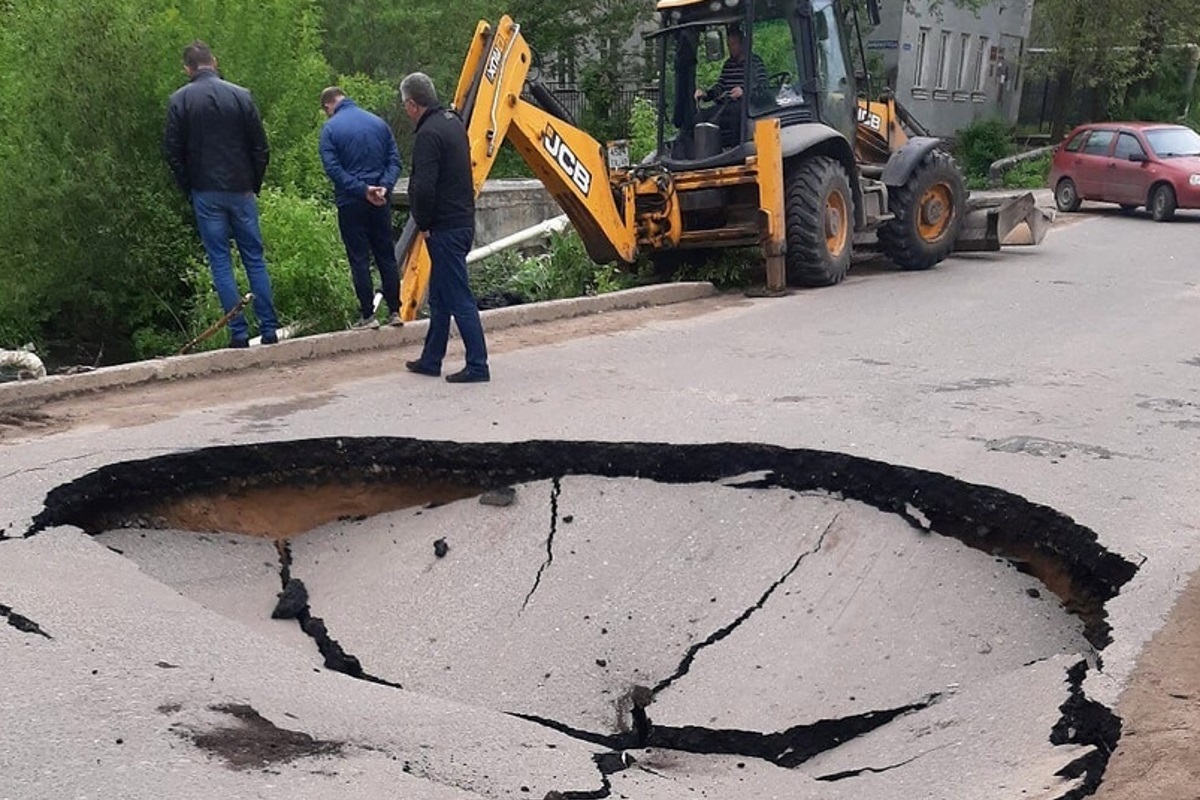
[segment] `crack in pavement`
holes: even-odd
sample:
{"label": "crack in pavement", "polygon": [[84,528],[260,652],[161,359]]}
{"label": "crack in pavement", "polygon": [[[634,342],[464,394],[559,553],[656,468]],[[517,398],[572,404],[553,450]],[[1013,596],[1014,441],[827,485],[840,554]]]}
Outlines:
{"label": "crack in pavement", "polygon": [[0,615],[6,618],[9,625],[24,633],[30,633],[40,635],[48,639],[53,639],[53,636],[42,630],[38,624],[32,620],[12,610],[10,606],[0,604]]}
{"label": "crack in pavement", "polygon": [[282,589],[278,596],[279,601],[271,617],[277,619],[296,619],[303,632],[315,641],[327,668],[361,680],[400,689],[402,685],[365,672],[358,658],[345,652],[341,645],[329,635],[328,630],[322,618],[313,615],[308,602],[308,592],[302,581],[291,576],[292,557],[289,543],[280,541],[277,545],[281,565],[280,574]]}
{"label": "crack in pavement", "polygon": [[558,515],[558,500],[561,493],[561,478],[556,476],[552,480],[552,488],[550,500],[551,519],[550,530],[546,543],[547,557],[538,569],[533,586],[525,597],[520,610],[521,612],[525,610],[533,595],[539,587],[545,570],[552,564],[554,557],[553,545],[557,529]]}
{"label": "crack in pavement", "polygon": [[940,701],[942,696],[938,693],[929,695],[920,701],[893,708],[873,711],[798,725],[784,730],[770,733],[733,729],[717,729],[698,726],[667,726],[651,725],[645,737],[634,731],[611,734],[603,734],[576,728],[551,719],[515,712],[507,712],[512,716],[539,724],[579,740],[617,751],[633,749],[654,748],[708,755],[732,755],[760,759],[785,768],[796,767],[818,754],[837,747],[852,739],[875,730],[906,714],[925,709]]}
{"label": "crack in pavement", "polygon": [[941,749],[951,746],[953,743],[947,743],[915,755],[900,762],[882,767],[866,767],[854,770],[848,770],[815,777],[817,781],[834,782],[862,775],[867,773],[878,774],[900,768],[909,764],[924,756]]}
{"label": "crack in pavement", "polygon": [[1120,739],[1122,730],[1122,720],[1106,706],[1086,696],[1082,684],[1088,673],[1087,660],[1080,660],[1067,670],[1068,697],[1059,708],[1063,715],[1054,726],[1049,737],[1051,744],[1058,746],[1066,744],[1091,745],[1092,750],[1069,763],[1055,774],[1059,777],[1070,779],[1082,778],[1082,783],[1054,800],[1077,800],[1094,794],[1101,784],[1108,762]]}
{"label": "crack in pavement", "polygon": [[[13,477],[46,470],[53,466],[70,462],[94,458],[96,453],[90,452],[85,454],[60,458],[35,466],[27,467],[0,474],[0,481],[6,480]],[[176,448],[161,447],[163,448],[129,448],[103,451],[105,455],[122,454],[122,455],[148,453],[165,453],[170,452]]]}
{"label": "crack in pavement", "polygon": [[594,790],[583,790],[551,791],[546,794],[544,800],[604,800],[612,795],[612,787],[608,775],[627,769],[628,765],[620,753],[600,753],[593,755],[593,761],[601,776],[601,788]]}
{"label": "crack in pavement", "polygon": [[656,695],[687,674],[699,651],[724,639],[756,612],[762,608],[772,595],[799,567],[806,558],[820,550],[827,536],[842,514],[839,510],[833,517],[822,532],[815,546],[811,549],[800,553],[791,567],[767,588],[756,603],[745,610],[732,622],[709,635],[704,641],[691,646],[685,654],[674,674],[662,680],[652,688],[651,694]]}

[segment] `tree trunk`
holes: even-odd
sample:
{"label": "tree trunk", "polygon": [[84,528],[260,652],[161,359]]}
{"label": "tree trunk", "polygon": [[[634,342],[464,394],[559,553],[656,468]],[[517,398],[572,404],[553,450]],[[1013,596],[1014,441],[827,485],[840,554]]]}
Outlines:
{"label": "tree trunk", "polygon": [[1074,74],[1071,68],[1060,68],[1055,80],[1055,92],[1051,115],[1050,142],[1055,143],[1060,142],[1066,130],[1067,115],[1070,109],[1070,104],[1074,81]]}

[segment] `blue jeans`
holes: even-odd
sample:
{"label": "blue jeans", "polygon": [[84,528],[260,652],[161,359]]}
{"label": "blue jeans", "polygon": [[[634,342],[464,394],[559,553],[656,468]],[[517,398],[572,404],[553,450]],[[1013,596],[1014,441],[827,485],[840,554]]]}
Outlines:
{"label": "blue jeans", "polygon": [[374,316],[374,290],[370,267],[370,258],[373,253],[380,274],[384,299],[393,314],[400,311],[399,292],[399,276],[392,238],[391,213],[390,203],[378,207],[362,200],[338,207],[338,223],[350,266],[353,284],[360,307],[361,317],[366,319]]}
{"label": "blue jeans", "polygon": [[430,315],[429,326],[420,362],[431,369],[440,370],[447,348],[450,320],[453,317],[463,341],[466,353],[466,371],[473,375],[488,375],[487,349],[477,304],[469,284],[466,260],[474,235],[473,227],[429,232],[425,238],[431,260],[428,296]]}
{"label": "blue jeans", "polygon": [[[250,192],[192,191],[192,202],[200,237],[207,254],[214,288],[226,313],[234,308],[241,298],[233,271],[230,243],[231,237],[235,240],[247,275],[250,289],[254,296],[253,305],[262,335],[274,333],[278,325],[273,303],[271,284],[265,263],[255,195]],[[230,336],[236,340],[248,340],[249,332],[245,317],[240,313],[229,321]]]}

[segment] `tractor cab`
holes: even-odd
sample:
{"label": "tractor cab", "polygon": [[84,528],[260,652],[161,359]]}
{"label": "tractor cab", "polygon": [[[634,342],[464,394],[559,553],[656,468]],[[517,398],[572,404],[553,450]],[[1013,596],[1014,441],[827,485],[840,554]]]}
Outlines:
{"label": "tractor cab", "polygon": [[660,28],[650,36],[659,39],[659,107],[658,158],[690,167],[740,164],[753,150],[751,131],[756,120],[777,117],[782,128],[820,122],[854,140],[855,87],[838,0],[659,0]]}

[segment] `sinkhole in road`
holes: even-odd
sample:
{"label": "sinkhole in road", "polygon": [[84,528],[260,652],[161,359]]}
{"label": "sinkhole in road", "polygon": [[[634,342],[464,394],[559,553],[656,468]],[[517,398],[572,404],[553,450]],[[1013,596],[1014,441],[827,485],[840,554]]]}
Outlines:
{"label": "sinkhole in road", "polygon": [[1104,606],[1134,574],[1134,565],[1099,546],[1095,534],[1062,514],[1004,491],[929,472],[831,452],[747,444],[687,445],[545,441],[476,444],[375,437],[316,439],[209,448],[107,466],[52,491],[29,533],[66,523],[84,529],[159,579],[215,610],[263,629],[266,617],[297,621],[328,668],[368,680],[510,714],[596,745],[603,793],[563,793],[562,797],[608,796],[633,766],[658,775],[665,753],[745,757],[788,769],[825,788],[812,796],[851,796],[892,782],[888,796],[906,797],[898,772],[926,769],[979,781],[982,756],[964,751],[965,730],[989,752],[1067,745],[1047,775],[1001,776],[1007,789],[1026,780],[1046,797],[1080,797],[1095,790],[1120,730],[1119,719],[1083,694],[1082,680],[1110,639]]}

